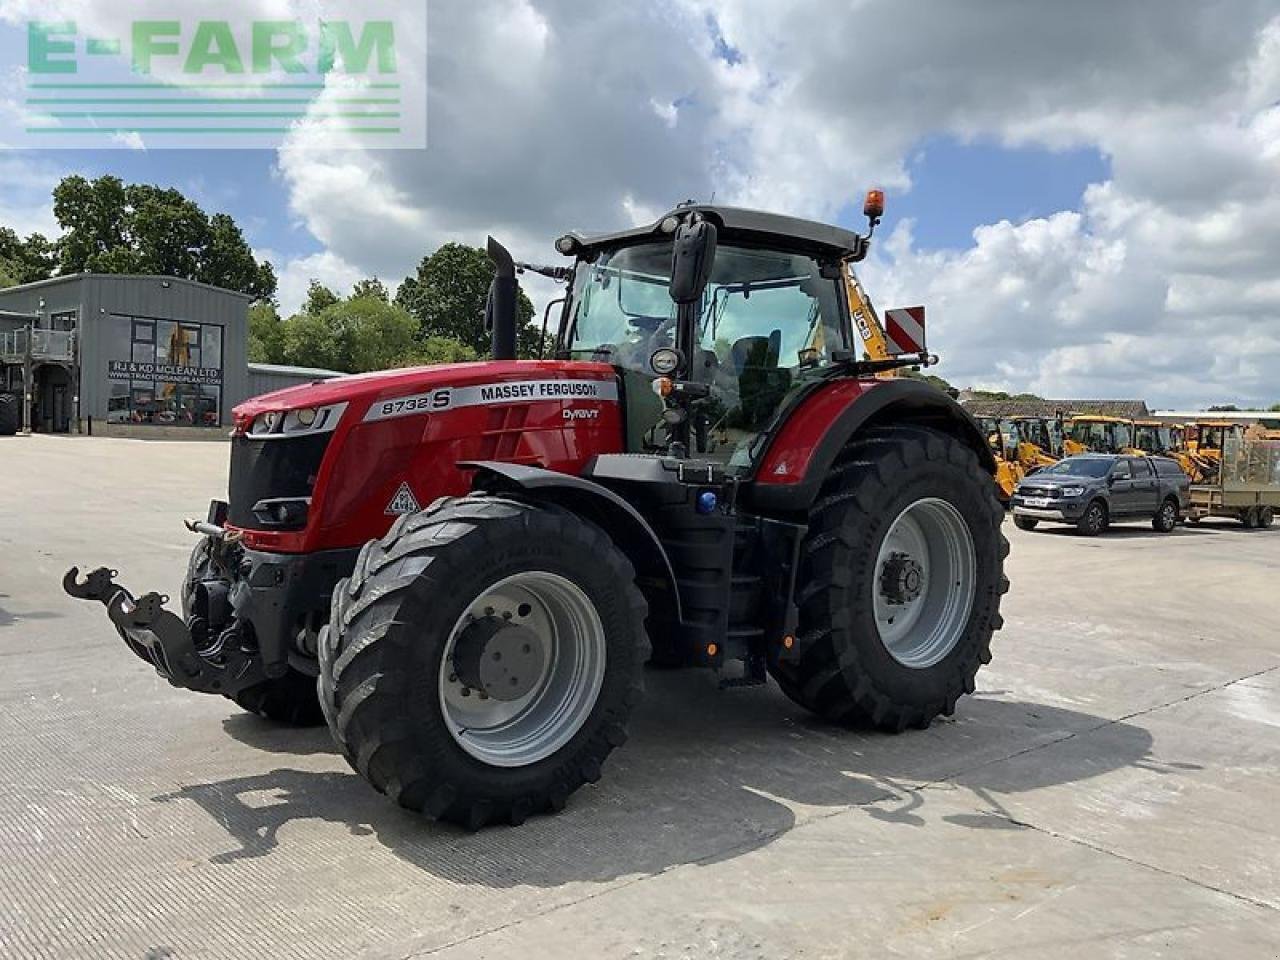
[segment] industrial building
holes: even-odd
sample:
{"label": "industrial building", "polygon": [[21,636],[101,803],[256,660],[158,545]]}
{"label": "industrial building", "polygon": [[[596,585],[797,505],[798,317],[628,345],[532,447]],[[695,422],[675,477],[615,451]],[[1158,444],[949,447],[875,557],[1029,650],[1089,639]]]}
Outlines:
{"label": "industrial building", "polygon": [[246,357],[250,296],[177,277],[91,274],[65,276],[0,290],[0,390],[22,398],[23,428],[43,432],[88,432],[112,435],[198,435],[198,430],[225,436],[232,408],[249,396],[313,379],[336,376],[334,372],[249,365]]}

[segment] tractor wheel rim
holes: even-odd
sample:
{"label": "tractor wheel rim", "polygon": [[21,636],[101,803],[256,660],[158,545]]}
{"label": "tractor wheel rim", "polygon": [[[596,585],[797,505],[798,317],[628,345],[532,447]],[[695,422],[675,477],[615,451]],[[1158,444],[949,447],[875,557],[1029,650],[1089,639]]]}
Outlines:
{"label": "tractor wheel rim", "polygon": [[[972,534],[957,507],[942,499],[925,498],[908,505],[891,524],[879,549],[872,588],[874,615],[882,644],[890,655],[903,666],[914,669],[928,669],[947,657],[965,634],[976,593],[977,559]],[[909,572],[919,570],[918,585]]]}
{"label": "tractor wheel rim", "polygon": [[[492,767],[522,767],[536,763],[559,751],[582,728],[594,708],[603,684],[607,657],[606,633],[594,604],[582,589],[564,577],[541,570],[518,573],[490,586],[474,599],[454,624],[440,662],[438,693],[443,719],[453,739],[471,756]],[[475,671],[469,660],[460,671],[460,654],[477,627],[499,635],[491,643],[502,648],[501,630],[507,629],[524,653],[530,674],[511,678],[521,693],[517,698],[504,700],[468,685],[466,673]]]}

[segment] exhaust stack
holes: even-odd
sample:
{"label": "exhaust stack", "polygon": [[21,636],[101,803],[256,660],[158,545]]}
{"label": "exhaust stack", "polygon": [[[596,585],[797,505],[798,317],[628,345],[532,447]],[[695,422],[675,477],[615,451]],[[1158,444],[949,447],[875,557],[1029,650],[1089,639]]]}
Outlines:
{"label": "exhaust stack", "polygon": [[519,290],[514,261],[508,250],[490,235],[487,241],[487,253],[496,270],[490,289],[486,309],[485,321],[486,329],[491,335],[492,355],[493,360],[516,360],[517,307]]}

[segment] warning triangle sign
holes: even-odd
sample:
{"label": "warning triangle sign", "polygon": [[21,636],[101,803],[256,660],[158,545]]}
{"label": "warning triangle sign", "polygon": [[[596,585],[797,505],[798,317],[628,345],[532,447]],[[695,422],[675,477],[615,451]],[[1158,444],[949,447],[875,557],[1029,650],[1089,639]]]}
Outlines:
{"label": "warning triangle sign", "polygon": [[402,482],[398,489],[385,510],[385,514],[396,516],[418,512],[420,506],[407,482]]}

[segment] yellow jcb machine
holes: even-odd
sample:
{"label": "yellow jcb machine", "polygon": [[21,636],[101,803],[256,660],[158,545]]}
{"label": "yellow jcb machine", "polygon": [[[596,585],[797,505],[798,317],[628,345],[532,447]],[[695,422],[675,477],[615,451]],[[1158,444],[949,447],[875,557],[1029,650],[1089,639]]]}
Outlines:
{"label": "yellow jcb machine", "polygon": [[976,417],[977,421],[988,441],[996,460],[997,470],[995,477],[998,497],[1006,506],[1017,486],[1025,476],[1026,472],[1019,460],[1021,440],[1017,425],[1011,420],[993,417]]}
{"label": "yellow jcb machine", "polygon": [[1063,456],[1063,425],[1060,419],[1056,417],[1019,416],[1011,419],[1019,434],[1018,462],[1027,474],[1056,463]]}
{"label": "yellow jcb machine", "polygon": [[1244,441],[1244,428],[1240,423],[1223,419],[1197,421],[1188,424],[1184,446],[1186,459],[1193,469],[1184,468],[1196,483],[1210,483],[1215,481],[1220,471],[1223,452],[1229,440]]}
{"label": "yellow jcb machine", "polygon": [[1100,415],[1075,415],[1069,420],[1065,431],[1064,448],[1065,455],[1072,456],[1085,453],[1130,454],[1139,453],[1134,446],[1134,422],[1126,419]]}

